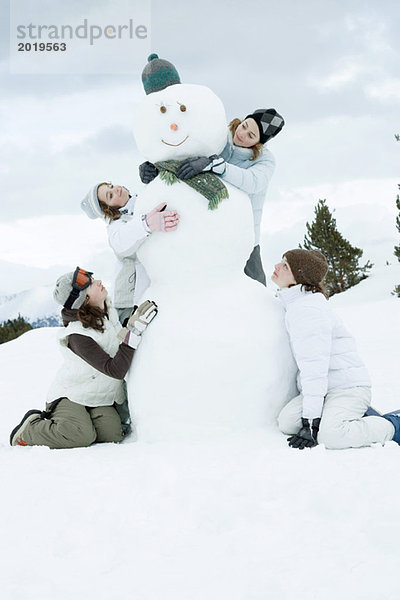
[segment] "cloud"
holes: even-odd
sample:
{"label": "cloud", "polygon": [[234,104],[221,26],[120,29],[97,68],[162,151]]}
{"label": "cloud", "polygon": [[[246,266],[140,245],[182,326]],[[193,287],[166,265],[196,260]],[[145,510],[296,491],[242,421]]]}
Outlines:
{"label": "cloud", "polygon": [[400,78],[390,78],[375,84],[370,84],[366,86],[366,93],[372,98],[377,99],[383,102],[394,101],[397,103],[400,99]]}
{"label": "cloud", "polygon": [[144,96],[141,84],[136,81],[117,85],[106,84],[101,91],[95,90],[81,90],[77,89],[72,93],[56,94],[50,99],[43,100],[27,92],[10,103],[9,98],[1,98],[0,103],[0,112],[7,116],[2,126],[3,134],[10,140],[17,140],[20,148],[33,149],[42,149],[44,144],[46,151],[60,152],[71,144],[75,144],[97,134],[103,129],[118,125],[129,128],[135,104]]}
{"label": "cloud", "polygon": [[387,18],[388,12],[384,15],[375,7],[367,6],[357,13],[353,12],[346,15],[344,19],[345,28],[349,34],[365,47],[371,54],[392,53],[390,20]]}
{"label": "cloud", "polygon": [[11,263],[35,267],[46,267],[67,262],[75,262],[80,259],[88,260],[103,249],[106,243],[105,229],[104,224],[99,221],[92,222],[83,215],[45,216],[26,219],[21,219],[9,224],[5,223],[0,223],[0,238],[2,242],[2,260]]}
{"label": "cloud", "polygon": [[310,78],[309,83],[321,91],[337,91],[345,86],[354,82],[364,73],[367,71],[366,64],[361,61],[360,57],[351,57],[341,58],[330,74],[326,77]]}
{"label": "cloud", "polygon": [[105,127],[94,134],[87,137],[87,138],[76,143],[73,142],[68,144],[68,153],[77,154],[85,154],[89,152],[103,153],[108,155],[111,154],[123,154],[137,150],[133,135],[133,131],[125,125],[118,124],[110,127]]}
{"label": "cloud", "polygon": [[[384,13],[377,8],[367,4],[362,8],[356,11],[350,2],[348,11],[342,14],[338,11],[336,19],[319,27],[319,38],[322,48],[328,51],[322,65],[317,60],[307,79],[309,85],[323,94],[331,94],[340,99],[339,92],[344,93],[349,89],[358,102],[358,111],[367,112],[369,101],[380,97],[384,94],[385,98],[398,93],[393,94],[394,85],[393,80],[398,72],[399,54],[399,48],[392,20],[389,16],[390,10]],[[378,93],[381,87],[387,88],[386,92]],[[336,47],[336,52],[332,54],[333,47]]]}
{"label": "cloud", "polygon": [[341,105],[337,107],[338,115],[313,119],[306,113],[302,122],[291,122],[291,114],[287,115],[287,123],[281,134],[268,145],[277,159],[277,168],[271,182],[270,197],[275,195],[277,186],[298,188],[304,186],[314,186],[320,184],[340,185],[343,181],[394,178],[398,172],[398,147],[394,139],[396,119],[391,120],[383,110],[377,110],[371,115],[352,116],[340,114]]}

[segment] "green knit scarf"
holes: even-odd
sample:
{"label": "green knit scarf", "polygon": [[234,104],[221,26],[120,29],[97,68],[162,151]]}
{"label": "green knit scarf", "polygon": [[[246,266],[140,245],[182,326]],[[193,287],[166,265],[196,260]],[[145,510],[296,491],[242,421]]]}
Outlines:
{"label": "green knit scarf", "polygon": [[154,163],[159,171],[160,178],[168,185],[172,185],[178,181],[182,181],[187,184],[205,197],[208,201],[208,210],[215,210],[223,199],[227,199],[229,196],[228,190],[218,176],[210,172],[201,173],[187,180],[180,180],[176,175],[178,168],[183,161],[171,160]]}

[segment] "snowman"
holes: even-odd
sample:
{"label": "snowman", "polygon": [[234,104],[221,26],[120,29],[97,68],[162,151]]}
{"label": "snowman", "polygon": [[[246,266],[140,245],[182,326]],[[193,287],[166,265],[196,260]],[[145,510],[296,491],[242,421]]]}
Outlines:
{"label": "snowman", "polygon": [[283,320],[282,308],[271,291],[245,275],[243,269],[254,244],[252,208],[246,194],[212,174],[202,174],[186,181],[177,179],[173,171],[177,164],[188,157],[220,154],[227,140],[226,116],[222,101],[208,88],[200,85],[182,84],[174,65],[153,54],[142,74],[146,96],[136,109],[134,120],[134,134],[140,153],[159,168],[159,174],[138,197],[135,210],[146,215],[157,203],[166,202],[168,209],[176,209],[181,217],[178,229],[167,236],[154,232],[137,252],[152,282],[144,297],[154,300],[160,309],[157,318],[151,323],[134,358],[128,381],[128,396],[139,440],[154,441],[177,439],[198,439],[269,426],[274,422],[279,411],[294,392],[295,369]]}

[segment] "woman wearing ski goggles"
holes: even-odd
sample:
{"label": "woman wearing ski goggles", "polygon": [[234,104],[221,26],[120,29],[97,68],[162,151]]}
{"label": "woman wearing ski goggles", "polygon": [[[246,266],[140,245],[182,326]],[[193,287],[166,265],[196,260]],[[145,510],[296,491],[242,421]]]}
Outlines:
{"label": "woman wearing ski goggles", "polygon": [[12,432],[10,439],[11,445],[31,446],[42,445],[52,448],[71,448],[88,446],[95,442],[121,442],[124,436],[121,419],[117,409],[125,400],[124,379],[129,368],[135,351],[145,330],[157,313],[156,303],[147,300],[132,312],[126,327],[121,327],[117,312],[111,305],[107,291],[101,280],[94,279],[92,272],[78,267],[74,271],[65,274],[57,280],[53,298],[63,307],[61,312],[65,329],[59,333],[58,339],[64,360],[48,392],[46,410],[29,410]]}

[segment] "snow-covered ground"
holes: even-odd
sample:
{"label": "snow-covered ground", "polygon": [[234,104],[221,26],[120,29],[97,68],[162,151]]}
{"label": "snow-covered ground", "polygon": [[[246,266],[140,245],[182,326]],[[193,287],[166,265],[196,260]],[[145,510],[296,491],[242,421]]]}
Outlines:
{"label": "snow-covered ground", "polygon": [[[147,600],[399,600],[400,520],[398,508],[400,492],[400,447],[393,442],[359,450],[327,451],[321,446],[301,452],[288,448],[285,437],[275,429],[251,431],[206,441],[149,444],[127,440],[122,445],[95,445],[87,449],[51,450],[41,447],[8,447],[9,433],[27,409],[43,407],[47,389],[60,360],[55,344],[55,328],[31,330],[18,339],[0,346],[2,419],[0,423],[1,524],[0,597],[5,600],[118,600],[122,597]],[[330,300],[357,338],[359,351],[372,371],[374,406],[384,410],[400,408],[400,379],[398,369],[398,347],[400,336],[400,301],[389,293],[400,280],[400,266],[396,264],[374,269],[371,277],[351,290]]]}

